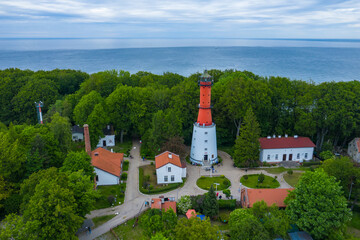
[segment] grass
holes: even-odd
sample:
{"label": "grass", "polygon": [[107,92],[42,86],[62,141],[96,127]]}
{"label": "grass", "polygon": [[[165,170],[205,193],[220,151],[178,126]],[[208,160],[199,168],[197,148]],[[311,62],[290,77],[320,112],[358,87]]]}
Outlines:
{"label": "grass", "polygon": [[[260,168],[257,170],[264,170],[271,174],[280,174],[280,173],[288,171],[290,169],[292,169],[294,171],[309,171],[312,169],[309,167],[305,167],[289,168],[279,167],[275,167],[273,168]],[[314,169],[316,168],[320,165],[316,165],[311,167]]]}
{"label": "grass", "polygon": [[230,215],[230,212],[231,214],[232,210],[219,210],[219,218],[216,220],[211,220],[212,225],[217,225],[219,228],[219,230],[229,230],[230,226],[228,223],[225,223],[220,220],[221,215],[224,218],[229,219]]}
{"label": "grass", "polygon": [[128,139],[130,140],[124,140],[124,142],[123,143],[117,142],[114,147],[112,147],[114,151],[115,152],[120,153],[124,153],[125,156],[129,156],[131,148],[132,148],[132,140]]}
{"label": "grass", "polygon": [[[168,192],[175,189],[183,186],[187,178],[183,178],[183,182],[181,183],[170,183],[166,185],[162,184],[157,185],[157,176],[153,173],[157,171],[156,170],[155,165],[145,165],[147,166],[143,166],[139,167],[139,191],[145,194],[164,193]],[[149,181],[145,182],[153,189],[145,188],[144,189],[145,178],[148,174],[149,178],[150,176]]]}
{"label": "grass", "polygon": [[[203,176],[199,178],[196,183],[198,187],[205,190],[209,190],[211,185],[215,183],[219,183],[221,184],[217,186],[217,190],[223,190],[228,188],[231,184],[229,180],[225,177],[224,176],[216,177],[205,177]],[[229,181],[229,184],[224,184],[224,181],[225,179]],[[214,184],[214,189],[216,189],[216,187]]]}
{"label": "grass", "polygon": [[360,213],[358,212],[353,211],[353,215],[351,220],[348,225],[350,227],[360,230]]}
{"label": "grass", "polygon": [[114,217],[116,216],[113,214],[111,215],[107,215],[93,218],[92,221],[93,221],[95,225],[94,227],[95,229],[98,225],[99,226],[108,221]]}
{"label": "grass", "polygon": [[119,237],[120,239],[127,240],[139,239],[143,239],[144,235],[143,234],[143,230],[139,224],[137,224],[134,228],[132,227],[135,222],[135,218],[134,218],[121,225],[113,229]]}
{"label": "grass", "polygon": [[[100,195],[100,196],[95,202],[93,210],[97,209],[108,208],[108,207],[120,205],[119,202],[123,203],[125,195],[126,183],[122,183],[124,184],[115,185],[103,186],[98,186],[98,191]],[[116,198],[116,202],[112,204],[111,205],[108,199],[109,196],[112,196]]]}
{"label": "grass", "polygon": [[127,160],[126,159],[123,163],[123,171],[128,171],[129,167],[129,161]]}
{"label": "grass", "polygon": [[295,172],[291,175],[290,175],[287,173],[283,175],[284,179],[287,183],[293,187],[297,184],[299,180],[303,173],[301,172]]}
{"label": "grass", "polygon": [[249,177],[248,178],[246,181],[243,176],[240,181],[244,186],[251,188],[277,188],[281,185],[280,184],[276,179],[265,175],[265,179],[264,179],[263,183],[258,183],[258,178],[259,174],[254,174],[250,175],[245,175]]}

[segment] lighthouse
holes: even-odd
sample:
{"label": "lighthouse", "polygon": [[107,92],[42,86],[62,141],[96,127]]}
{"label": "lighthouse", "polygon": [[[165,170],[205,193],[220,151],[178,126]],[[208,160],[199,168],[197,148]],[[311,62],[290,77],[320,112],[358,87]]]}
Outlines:
{"label": "lighthouse", "polygon": [[218,162],[217,151],[216,130],[216,126],[214,122],[213,124],[211,113],[211,88],[213,84],[213,79],[205,70],[203,75],[199,78],[198,84],[200,87],[200,98],[199,111],[197,120],[194,124],[193,131],[191,149],[190,158],[191,162],[195,164],[206,165],[210,165]]}

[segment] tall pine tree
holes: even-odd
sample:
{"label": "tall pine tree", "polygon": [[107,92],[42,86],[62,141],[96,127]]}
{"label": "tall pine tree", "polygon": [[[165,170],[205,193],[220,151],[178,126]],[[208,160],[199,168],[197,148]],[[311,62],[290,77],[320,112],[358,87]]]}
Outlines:
{"label": "tall pine tree", "polygon": [[203,202],[203,213],[207,216],[212,218],[213,217],[219,214],[219,207],[216,195],[214,189],[213,185],[211,185],[211,186],[208,193],[205,196],[205,198]]}
{"label": "tall pine tree", "polygon": [[258,165],[259,153],[260,145],[259,141],[260,135],[260,127],[253,112],[251,108],[249,108],[246,113],[244,120],[243,125],[240,131],[240,135],[237,138],[235,142],[234,159],[234,164],[238,167],[253,167]]}

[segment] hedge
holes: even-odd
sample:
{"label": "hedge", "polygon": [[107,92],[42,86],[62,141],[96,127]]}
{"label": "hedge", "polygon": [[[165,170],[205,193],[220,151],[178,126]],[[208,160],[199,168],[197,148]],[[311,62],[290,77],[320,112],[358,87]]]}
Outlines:
{"label": "hedge", "polygon": [[221,199],[219,200],[218,201],[219,205],[219,209],[225,209],[234,210],[236,207],[236,199],[225,200]]}
{"label": "hedge", "polygon": [[121,174],[121,180],[127,180],[127,173],[125,172]]}
{"label": "hedge", "polygon": [[319,161],[313,161],[309,162],[303,162],[303,166],[306,167],[315,165],[319,165],[322,163]]}

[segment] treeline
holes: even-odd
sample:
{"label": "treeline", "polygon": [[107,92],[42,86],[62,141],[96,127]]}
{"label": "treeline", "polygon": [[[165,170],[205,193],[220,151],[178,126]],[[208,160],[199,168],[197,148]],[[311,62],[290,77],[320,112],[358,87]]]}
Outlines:
{"label": "treeline", "polygon": [[[41,71],[33,72],[28,70],[9,69],[0,71],[0,98],[1,104],[0,121],[7,125],[11,122],[36,124],[36,113],[34,102],[41,100],[45,103],[45,120],[49,121],[52,115],[57,112],[63,117],[67,117],[72,124],[89,124],[93,147],[102,133],[101,129],[107,124],[113,124],[120,140],[125,136],[142,136],[145,148],[154,154],[170,138],[178,136],[182,137],[187,145],[191,143],[192,125],[197,117],[199,98],[199,88],[197,84],[200,74],[197,73],[187,77],[172,73],[160,75],[144,72],[133,74],[123,71],[106,71],[89,75],[78,71],[68,70]],[[359,135],[360,81],[342,82],[326,82],[319,84],[280,77],[262,77],[246,71],[224,70],[210,70],[209,72],[214,78],[214,85],[212,89],[213,119],[217,126],[218,145],[233,145],[236,137],[239,133],[247,109],[252,108],[260,124],[261,136],[272,135],[296,134],[311,137],[320,152],[325,142],[326,151],[334,146],[345,146],[349,140]]]}

